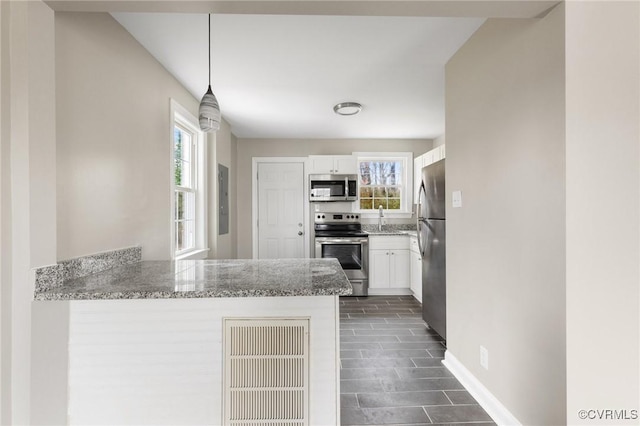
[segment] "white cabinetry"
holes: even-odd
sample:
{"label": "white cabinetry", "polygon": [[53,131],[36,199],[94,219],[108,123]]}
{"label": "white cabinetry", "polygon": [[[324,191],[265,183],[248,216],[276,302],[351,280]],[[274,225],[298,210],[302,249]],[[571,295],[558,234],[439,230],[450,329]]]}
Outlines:
{"label": "white cabinetry", "polygon": [[410,259],[411,281],[411,290],[415,298],[420,302],[422,302],[422,259],[420,255],[417,241],[417,237],[411,236],[410,239]]}
{"label": "white cabinetry", "polygon": [[355,156],[349,155],[339,155],[335,156],[321,155],[311,155],[309,158],[309,174],[357,174],[357,161]]}
{"label": "white cabinetry", "polygon": [[410,256],[408,240],[407,236],[369,236],[369,294],[374,295],[379,294],[410,294],[411,275],[410,264]]}
{"label": "white cabinetry", "polygon": [[414,174],[413,172],[414,179],[414,193],[413,197],[414,200],[414,204],[417,204],[418,196],[422,177],[421,172],[423,165],[423,156],[419,156],[414,159]]}
{"label": "white cabinetry", "polygon": [[445,145],[441,145],[419,156],[414,159],[414,204],[417,204],[418,194],[422,178],[421,173],[422,168],[440,160],[445,158]]}

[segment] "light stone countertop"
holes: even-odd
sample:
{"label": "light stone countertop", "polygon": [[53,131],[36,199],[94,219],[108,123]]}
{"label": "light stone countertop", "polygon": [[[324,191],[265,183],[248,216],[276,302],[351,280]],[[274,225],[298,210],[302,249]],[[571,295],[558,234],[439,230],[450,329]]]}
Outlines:
{"label": "light stone countertop", "polygon": [[240,259],[226,260],[145,261],[119,266],[79,278],[65,281],[62,286],[35,293],[35,300],[79,300],[122,299],[236,297],[310,296],[321,295],[351,295],[352,288],[337,259],[268,259],[262,260]]}
{"label": "light stone countertop", "polygon": [[387,230],[383,229],[382,231],[376,231],[378,230],[370,231],[366,231],[369,236],[416,236],[417,232],[418,231],[404,230]]}
{"label": "light stone countertop", "polygon": [[373,236],[387,236],[416,235],[416,224],[386,224],[382,226],[382,231],[378,231],[376,224],[363,224],[363,229],[368,235]]}

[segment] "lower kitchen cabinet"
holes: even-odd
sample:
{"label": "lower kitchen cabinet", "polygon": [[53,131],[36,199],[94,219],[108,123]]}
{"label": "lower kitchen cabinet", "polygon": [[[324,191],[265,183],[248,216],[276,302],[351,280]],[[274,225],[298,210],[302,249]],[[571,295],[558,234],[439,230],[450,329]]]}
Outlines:
{"label": "lower kitchen cabinet", "polygon": [[410,259],[411,281],[411,290],[415,298],[420,302],[422,302],[422,259],[420,255],[416,237],[410,237]]}
{"label": "lower kitchen cabinet", "polygon": [[369,236],[369,294],[373,295],[388,294],[410,294],[411,280],[410,255],[408,239],[406,236]]}

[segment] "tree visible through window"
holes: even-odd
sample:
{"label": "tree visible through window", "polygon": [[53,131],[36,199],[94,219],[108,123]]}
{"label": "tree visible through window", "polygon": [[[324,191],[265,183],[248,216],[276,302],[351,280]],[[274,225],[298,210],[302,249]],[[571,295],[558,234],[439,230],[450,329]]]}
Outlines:
{"label": "tree visible through window", "polygon": [[360,159],[359,164],[360,188],[360,194],[359,201],[361,210],[373,210],[378,209],[381,205],[384,210],[400,210],[402,206],[403,174],[403,161],[386,160]]}
{"label": "tree visible through window", "polygon": [[178,125],[174,125],[174,174],[175,196],[175,249],[176,253],[195,248],[195,202],[196,198],[195,175],[195,156],[193,140],[193,134],[186,129]]}

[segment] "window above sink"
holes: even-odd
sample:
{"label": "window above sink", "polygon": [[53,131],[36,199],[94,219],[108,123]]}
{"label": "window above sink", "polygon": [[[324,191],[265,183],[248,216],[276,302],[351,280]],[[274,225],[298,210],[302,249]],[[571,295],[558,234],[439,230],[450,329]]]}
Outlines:
{"label": "window above sink", "polygon": [[354,211],[359,213],[364,217],[377,217],[379,207],[382,206],[385,216],[390,217],[407,218],[411,217],[411,212],[413,172],[413,156],[411,152],[360,152],[354,154],[357,159],[359,186],[359,197],[354,206]]}

